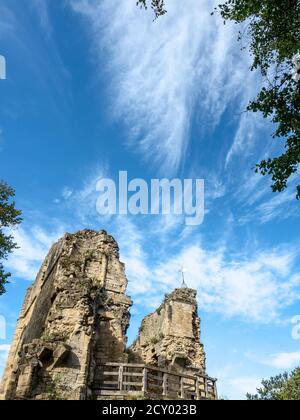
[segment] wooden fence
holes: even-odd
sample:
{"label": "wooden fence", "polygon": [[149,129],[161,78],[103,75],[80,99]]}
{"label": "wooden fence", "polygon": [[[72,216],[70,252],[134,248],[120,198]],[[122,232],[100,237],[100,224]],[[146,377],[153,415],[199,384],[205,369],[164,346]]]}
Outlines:
{"label": "wooden fence", "polygon": [[200,374],[189,375],[172,372],[151,366],[140,364],[132,364],[106,363],[100,367],[100,387],[96,391],[106,390],[111,395],[121,393],[125,394],[138,393],[145,395],[161,396],[172,399],[199,400],[217,400],[217,395],[216,380]]}

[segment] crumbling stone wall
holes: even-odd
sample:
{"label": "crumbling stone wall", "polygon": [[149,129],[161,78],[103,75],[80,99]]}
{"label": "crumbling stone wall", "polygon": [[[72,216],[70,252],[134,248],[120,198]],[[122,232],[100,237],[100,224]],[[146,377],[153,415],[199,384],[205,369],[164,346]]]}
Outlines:
{"label": "crumbling stone wall", "polygon": [[186,372],[200,371],[205,374],[205,354],[203,346],[200,342],[200,320],[197,313],[196,291],[188,288],[175,289],[171,294],[166,296],[164,301],[160,307],[153,313],[145,317],[142,322],[138,337],[130,349],[130,359],[133,361]]}
{"label": "crumbling stone wall", "polygon": [[28,290],[18,323],[0,389],[1,399],[86,399],[92,394],[92,389],[97,386],[100,380],[99,364],[106,362],[127,362],[126,343],[126,333],[129,323],[129,309],[132,303],[130,298],[125,295],[127,283],[123,265],[119,260],[119,251],[117,243],[104,231],[99,232],[85,230],[74,234],[67,234],[53,246],[45,260],[32,287]]}
{"label": "crumbling stone wall", "polygon": [[108,362],[124,363],[131,362],[142,363],[188,373],[205,372],[205,354],[200,339],[200,320],[197,313],[196,291],[188,288],[175,289],[155,312],[149,315],[143,320],[137,340],[130,349],[126,350],[127,339],[126,334],[130,318],[129,311],[132,301],[126,294],[127,281],[123,264],[119,261],[119,250],[116,241],[104,231],[83,230],[75,234],[67,234],[52,247],[43,264],[33,285],[28,290],[18,322],[0,389],[0,399],[82,399],[93,398],[103,383],[103,371],[102,364]]}

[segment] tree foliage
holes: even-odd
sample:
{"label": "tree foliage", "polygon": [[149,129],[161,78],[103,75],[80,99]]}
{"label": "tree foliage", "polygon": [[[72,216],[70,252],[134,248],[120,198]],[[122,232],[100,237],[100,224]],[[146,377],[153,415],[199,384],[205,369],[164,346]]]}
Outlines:
{"label": "tree foliage", "polygon": [[11,235],[7,233],[7,229],[9,229],[21,223],[21,212],[15,208],[15,202],[12,200],[15,195],[15,191],[5,183],[2,181],[0,181],[0,295],[5,292],[5,285],[8,281],[11,274],[4,271],[4,267],[1,261],[7,258],[10,252],[17,248],[17,246],[13,239]]}
{"label": "tree foliage", "polygon": [[[291,176],[296,173],[300,163],[300,25],[300,0],[229,0],[225,3],[219,5],[218,9],[225,22],[229,20],[239,24],[243,24],[243,29],[239,35],[239,40],[246,40],[246,45],[248,45],[253,59],[251,70],[259,69],[264,77],[265,84],[257,98],[249,104],[248,110],[255,112],[261,112],[266,119],[270,117],[277,127],[272,137],[283,139],[285,143],[283,152],[280,156],[267,158],[256,165],[256,171],[264,175],[271,175],[273,183],[272,188],[274,192],[281,192],[287,187],[287,183]],[[300,185],[297,185],[297,198],[300,199]]]}
{"label": "tree foliage", "polygon": [[[167,10],[165,8],[165,1],[163,0],[151,0],[151,7],[155,14],[155,18],[157,18],[166,14],[167,12]],[[148,0],[137,0],[137,5],[139,5],[144,8],[147,9],[148,5]]]}
{"label": "tree foliage", "polygon": [[296,368],[291,374],[285,373],[272,378],[268,380],[262,380],[262,388],[257,389],[257,394],[253,395],[247,393],[247,399],[250,400],[300,400],[300,368]]}

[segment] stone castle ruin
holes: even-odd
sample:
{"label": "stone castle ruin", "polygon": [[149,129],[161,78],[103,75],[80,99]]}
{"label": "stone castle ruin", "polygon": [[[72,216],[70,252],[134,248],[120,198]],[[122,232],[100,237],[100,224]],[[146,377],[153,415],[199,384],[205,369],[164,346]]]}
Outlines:
{"label": "stone castle ruin", "polygon": [[29,288],[22,308],[0,388],[0,399],[30,399],[34,400],[67,399],[81,400],[90,399],[124,399],[135,396],[194,399],[217,399],[215,380],[206,375],[204,346],[200,343],[200,321],[197,313],[196,290],[185,288],[175,289],[155,312],[143,320],[138,337],[132,346],[128,349],[126,334],[129,324],[132,301],[126,294],[127,281],[124,264],[120,263],[118,246],[113,238],[104,231],[83,230],[75,234],[67,234],[52,247],[43,264],[33,285]]}
{"label": "stone castle ruin", "polygon": [[179,371],[188,371],[199,370],[204,374],[206,370],[205,363],[205,355],[203,346],[200,342],[200,320],[197,314],[196,295],[196,290],[185,288],[180,289],[175,289],[170,295],[166,295],[165,299],[161,306],[152,314],[144,318],[139,333],[138,338],[130,348],[131,354],[131,359],[137,362],[144,362],[148,364]]}

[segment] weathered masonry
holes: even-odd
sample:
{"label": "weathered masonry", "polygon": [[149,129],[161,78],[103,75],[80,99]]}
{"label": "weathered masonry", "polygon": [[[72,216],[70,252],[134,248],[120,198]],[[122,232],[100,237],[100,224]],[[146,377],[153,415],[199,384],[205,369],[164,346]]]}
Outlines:
{"label": "weathered masonry", "polygon": [[97,368],[101,363],[112,362],[124,362],[128,359],[125,352],[126,344],[126,332],[129,322],[129,309],[132,303],[125,293],[127,282],[123,265],[119,260],[119,249],[113,238],[104,232],[83,231],[73,235],[66,235],[52,247],[42,266],[34,284],[28,291],[19,320],[2,382],[1,393],[5,399],[42,399],[59,398],[76,399],[87,398],[91,388],[99,386],[101,372]]}
{"label": "weathered masonry", "polygon": [[195,290],[184,287],[185,288],[176,289],[170,294],[166,296],[164,301],[158,309],[152,314],[146,316],[142,322],[138,337],[134,344],[130,347],[130,356],[131,360],[187,373],[199,372],[205,375],[206,369],[206,358],[203,345],[200,342],[200,320],[198,315]]}
{"label": "weathered masonry", "polygon": [[132,301],[126,294],[127,281],[124,266],[120,261],[118,245],[113,238],[104,231],[83,230],[75,234],[67,234],[52,247],[42,266],[32,287],[28,290],[18,322],[0,389],[0,399],[67,399],[126,398],[136,395],[191,399],[217,399],[215,380],[206,376],[205,355],[200,339],[200,321],[198,317],[194,290],[185,288],[177,289],[167,297],[159,309],[144,319],[138,338],[131,348],[127,349],[126,333],[129,323]]}

